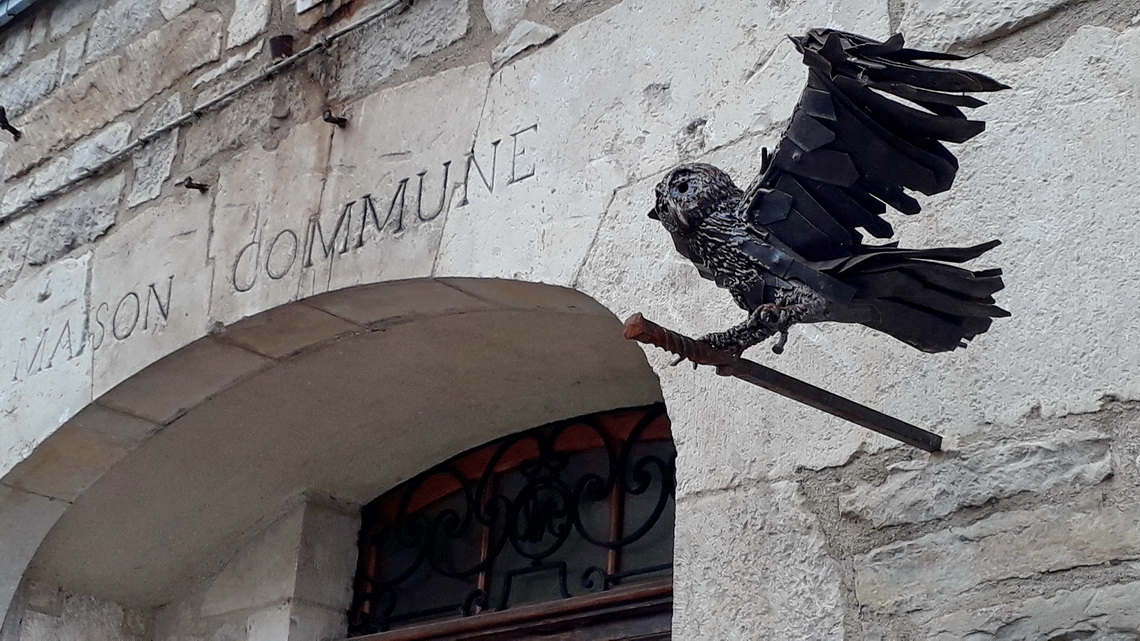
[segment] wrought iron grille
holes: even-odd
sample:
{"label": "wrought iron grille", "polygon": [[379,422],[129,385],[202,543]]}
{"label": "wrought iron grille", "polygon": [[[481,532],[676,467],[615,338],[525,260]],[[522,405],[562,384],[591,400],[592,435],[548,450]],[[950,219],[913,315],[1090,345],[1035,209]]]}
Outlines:
{"label": "wrought iron grille", "polygon": [[554,423],[500,439],[460,455],[412,479],[364,507],[349,633],[353,636],[385,631],[393,627],[446,617],[469,616],[519,605],[605,591],[616,586],[671,573],[676,457],[663,404],[597,414]]}

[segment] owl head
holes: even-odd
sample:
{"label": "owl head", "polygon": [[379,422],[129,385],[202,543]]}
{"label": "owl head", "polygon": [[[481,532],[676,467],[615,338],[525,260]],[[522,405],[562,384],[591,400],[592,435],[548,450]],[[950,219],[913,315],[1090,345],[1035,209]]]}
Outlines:
{"label": "owl head", "polygon": [[670,171],[655,188],[656,200],[655,206],[649,213],[649,217],[659,221],[671,233],[686,236],[692,233],[707,215],[725,205],[726,199],[732,199],[733,205],[740,192],[727,173],[712,165],[700,163],[691,163],[681,165]]}

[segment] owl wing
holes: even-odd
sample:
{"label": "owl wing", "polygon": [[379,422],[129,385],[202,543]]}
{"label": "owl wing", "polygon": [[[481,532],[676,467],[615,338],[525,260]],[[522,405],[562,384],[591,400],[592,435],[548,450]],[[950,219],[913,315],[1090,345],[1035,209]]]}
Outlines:
{"label": "owl wing", "polygon": [[1002,90],[1009,87],[979,73],[923,65],[918,60],[961,60],[960,56],[905,48],[901,33],[881,42],[836,30],[816,29],[804,36],[791,38],[809,68],[808,81],[789,125],[771,158],[766,157],[762,173],[746,191],[743,203],[747,219],[770,243],[822,268],[828,262],[861,254],[862,230],[880,239],[893,235],[892,225],[881,217],[888,205],[905,214],[917,214],[922,207],[906,190],[930,195],[950,189],[959,164],[942,142],[964,142],[984,130],[984,122],[967,119],[961,110],[986,104],[965,93]]}

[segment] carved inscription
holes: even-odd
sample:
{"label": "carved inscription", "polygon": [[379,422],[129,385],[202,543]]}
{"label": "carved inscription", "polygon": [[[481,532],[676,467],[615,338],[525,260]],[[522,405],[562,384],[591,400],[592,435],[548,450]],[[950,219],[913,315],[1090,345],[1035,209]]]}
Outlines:
{"label": "carved inscription", "polygon": [[174,284],[175,278],[172,274],[162,281],[152,283],[136,291],[129,291],[116,300],[99,302],[86,311],[83,317],[65,320],[61,324],[44,327],[37,336],[21,338],[16,349],[16,358],[10,370],[10,382],[18,382],[63,362],[70,361],[84,354],[88,346],[95,352],[110,341],[122,342],[144,331],[157,331],[165,326],[169,319],[175,289]]}
{"label": "carved inscription", "polygon": [[434,221],[446,212],[469,206],[473,190],[483,189],[489,195],[537,176],[531,141],[539,126],[535,124],[492,142],[478,154],[473,149],[461,161],[445,160],[435,169],[425,169],[413,175],[402,177],[381,194],[367,193],[342,205],[336,210],[335,219],[314,212],[302,226],[258,235],[238,250],[230,266],[229,283],[236,293],[247,292],[254,288],[260,278],[279,280],[337,256],[360,250],[386,235],[397,237],[408,229]]}

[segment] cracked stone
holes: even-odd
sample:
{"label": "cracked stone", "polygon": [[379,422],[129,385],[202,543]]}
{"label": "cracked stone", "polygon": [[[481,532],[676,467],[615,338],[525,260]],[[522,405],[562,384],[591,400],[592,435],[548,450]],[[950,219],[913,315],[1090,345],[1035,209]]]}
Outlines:
{"label": "cracked stone", "polygon": [[1071,4],[1073,0],[918,0],[908,4],[899,29],[906,37],[909,45],[927,49],[946,49],[953,46],[972,46],[993,38],[1001,36],[1043,19],[1062,6]]}
{"label": "cracked stone", "polygon": [[913,540],[890,544],[855,558],[855,591],[860,604],[872,610],[894,613],[917,610],[935,611],[955,604],[982,584],[1016,578],[1031,578],[1041,574],[1140,556],[1140,534],[1134,514],[1111,507],[1092,505],[1070,506],[1048,505],[1033,509],[998,513],[968,526],[935,532]]}
{"label": "cracked stone", "polygon": [[504,33],[524,14],[527,4],[527,0],[484,0],[484,11],[495,35]]}
{"label": "cracked stone", "polygon": [[77,247],[90,243],[105,233],[115,222],[119,196],[124,183],[124,176],[120,174],[113,178],[77,189],[43,212],[35,215],[36,225],[32,233],[27,253],[27,262],[31,265],[42,265],[58,259]]}
{"label": "cracked stone", "polygon": [[907,462],[891,466],[887,480],[877,487],[863,482],[839,498],[841,511],[868,519],[877,527],[922,522],[941,517],[967,506],[980,506],[990,500],[1010,497],[1022,492],[1044,492],[1056,487],[1075,487],[1095,485],[1112,474],[1112,460],[1108,440],[1098,435],[1069,435],[1048,440],[995,446],[988,444],[972,447],[954,455]]}
{"label": "cracked stone", "polygon": [[226,48],[232,48],[248,43],[265,30],[268,24],[270,13],[270,0],[237,0],[232,18],[229,24]]}
{"label": "cracked stone", "polygon": [[0,85],[0,105],[4,105],[7,110],[9,118],[14,118],[22,114],[49,94],[58,85],[60,52],[57,50],[33,62],[23,64],[12,76],[10,80]]}
{"label": "cracked stone", "polygon": [[[163,184],[169,176],[174,159],[177,153],[178,130],[174,129],[155,140],[134,154],[132,160],[134,167],[134,180],[127,202],[128,207],[133,207],[159,196]],[[177,117],[182,111],[181,94],[174,94],[140,127],[143,132],[151,132]]]}
{"label": "cracked stone", "polygon": [[497,69],[524,51],[533,47],[539,46],[558,36],[557,32],[552,28],[532,22],[523,20],[511,32],[492,52],[492,64]]}

